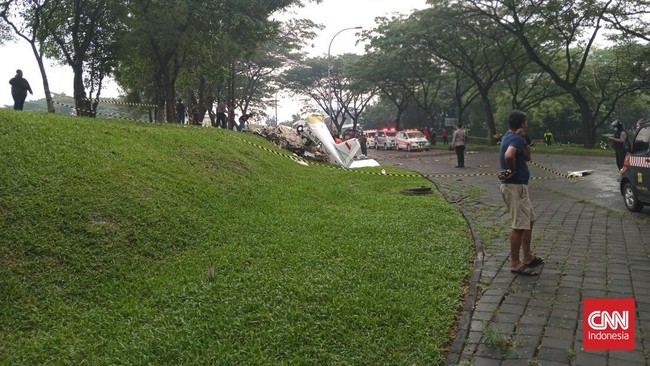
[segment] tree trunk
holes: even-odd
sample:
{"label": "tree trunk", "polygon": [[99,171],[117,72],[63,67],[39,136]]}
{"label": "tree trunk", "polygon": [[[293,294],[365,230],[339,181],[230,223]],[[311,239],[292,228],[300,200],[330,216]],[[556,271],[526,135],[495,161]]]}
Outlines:
{"label": "tree trunk", "polygon": [[36,58],[41,76],[44,89],[45,97],[46,97],[47,109],[49,113],[55,113],[55,109],[51,93],[49,86],[49,82],[47,76],[43,61],[43,55],[40,53],[38,51],[35,44],[30,42],[32,50]]}
{"label": "tree trunk", "polygon": [[95,112],[92,108],[92,105],[90,101],[86,96],[85,89],[83,81],[83,65],[80,61],[72,65],[74,75],[73,88],[73,93],[75,101],[75,105],[77,116],[95,117]]}
{"label": "tree trunk", "polygon": [[154,76],[154,99],[157,105],[155,115],[155,122],[165,122],[165,96],[161,72],[157,72]]}
{"label": "tree trunk", "polygon": [[581,134],[584,138],[583,145],[586,148],[593,148],[595,141],[595,130],[594,125],[592,119],[591,108],[588,102],[582,98],[574,96],[574,99],[580,108],[580,112],[582,120],[582,126],[583,130]]}
{"label": "tree trunk", "polygon": [[485,93],[481,93],[481,96],[486,116],[486,121],[488,129],[488,136],[490,140],[490,145],[496,145],[496,141],[497,141],[495,137],[496,133],[496,127],[494,119],[494,115],[492,105],[486,91]]}

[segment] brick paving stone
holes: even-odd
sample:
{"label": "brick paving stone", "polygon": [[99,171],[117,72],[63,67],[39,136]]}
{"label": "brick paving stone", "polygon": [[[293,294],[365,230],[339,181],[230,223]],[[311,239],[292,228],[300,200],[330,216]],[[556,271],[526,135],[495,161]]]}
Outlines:
{"label": "brick paving stone", "polygon": [[551,316],[547,321],[547,325],[549,326],[568,329],[574,329],[575,327],[575,321],[565,319],[565,318]]}
{"label": "brick paving stone", "polygon": [[479,357],[475,357],[472,361],[472,365],[475,366],[500,366],[501,364],[501,360],[499,359],[497,360],[489,358]]}
{"label": "brick paving stone", "polygon": [[569,363],[570,357],[569,347],[561,349],[559,348],[552,348],[546,347],[542,344],[537,354],[537,358],[542,366],[544,363],[544,361],[549,361],[561,363]]}
{"label": "brick paving stone", "polygon": [[477,320],[486,321],[490,320],[493,316],[494,315],[492,311],[489,312],[485,311],[475,311],[473,314],[472,319]]}
{"label": "brick paving stone", "polygon": [[573,346],[573,338],[567,338],[551,337],[547,335],[542,338],[541,345],[542,348],[550,348],[567,349],[571,349]]}
{"label": "brick paving stone", "polygon": [[499,361],[503,358],[503,354],[502,351],[494,347],[489,346],[485,344],[480,344],[477,349],[476,351],[475,358],[476,360],[476,357],[489,359],[499,360]]}
{"label": "brick paving stone", "polygon": [[610,365],[617,365],[619,364],[624,365],[643,365],[647,364],[649,360],[646,359],[641,351],[610,351],[609,353]]}
{"label": "brick paving stone", "polygon": [[607,356],[604,354],[594,354],[583,351],[581,352],[577,352],[573,365],[578,366],[607,366]]}
{"label": "brick paving stone", "polygon": [[509,304],[502,304],[500,307],[500,313],[516,314],[519,315],[523,314],[526,307],[525,305]]}
{"label": "brick paving stone", "polygon": [[525,314],[520,317],[519,323],[521,326],[528,325],[542,325],[546,324],[547,316],[546,314],[537,315],[533,315]]}

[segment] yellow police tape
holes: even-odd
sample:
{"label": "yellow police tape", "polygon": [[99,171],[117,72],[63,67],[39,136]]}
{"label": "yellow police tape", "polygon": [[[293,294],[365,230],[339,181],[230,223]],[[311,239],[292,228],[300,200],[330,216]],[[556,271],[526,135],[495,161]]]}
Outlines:
{"label": "yellow police tape", "polygon": [[[95,103],[95,102],[100,103],[115,104],[120,105],[137,106],[151,108],[156,108],[157,106],[158,105],[149,104],[135,103],[118,101],[109,99],[94,99],[84,98],[81,100],[85,101],[89,101]],[[62,93],[53,93],[51,94],[58,95],[64,97],[70,97]]]}
{"label": "yellow police tape", "polygon": [[[362,174],[390,176],[394,177],[433,178],[445,178],[468,177],[491,176],[497,176],[499,173],[478,173],[456,174],[406,174],[374,172],[355,169],[347,169],[336,165],[319,163],[303,159],[293,155],[287,155],[278,151],[272,150],[254,143],[245,139],[240,138],[240,140],[255,147],[298,162],[304,165],[308,165],[340,170]],[[531,177],[530,180],[562,179],[581,180],[581,178],[560,173],[545,167],[535,162],[530,161],[531,164],[544,170],[556,175],[556,177]]]}
{"label": "yellow police tape", "polygon": [[87,110],[75,107],[75,106],[70,105],[62,103],[55,101],[53,101],[54,103],[74,110],[88,113],[93,114],[114,118],[119,118],[119,119],[132,121],[139,122],[144,122],[141,120],[135,119],[122,116],[121,115],[111,114],[100,113],[96,111]]}

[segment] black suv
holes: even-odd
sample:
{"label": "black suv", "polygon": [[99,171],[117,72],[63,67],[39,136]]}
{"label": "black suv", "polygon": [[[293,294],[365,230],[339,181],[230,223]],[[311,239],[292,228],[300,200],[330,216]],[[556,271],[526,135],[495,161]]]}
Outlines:
{"label": "black suv", "polygon": [[636,130],[634,136],[630,151],[626,156],[623,168],[621,170],[620,190],[624,200],[625,205],[628,210],[637,212],[642,210],[644,205],[650,205],[650,122],[645,122]]}

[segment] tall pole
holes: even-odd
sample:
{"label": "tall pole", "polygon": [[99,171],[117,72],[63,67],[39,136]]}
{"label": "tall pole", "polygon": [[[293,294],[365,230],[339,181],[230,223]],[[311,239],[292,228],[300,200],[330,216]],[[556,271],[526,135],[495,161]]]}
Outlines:
{"label": "tall pole", "polygon": [[328,87],[328,112],[330,120],[330,132],[331,132],[333,120],[332,107],[332,90],[331,67],[330,63],[331,55],[331,47],[334,40],[339,34],[345,31],[349,30],[358,29],[362,29],[361,25],[354,27],[350,27],[339,30],[331,39],[329,43],[327,57],[327,69],[328,75],[327,73]]}
{"label": "tall pole", "polygon": [[278,94],[279,90],[276,90],[275,97],[275,118],[276,126],[280,125],[279,124],[278,117]]}

